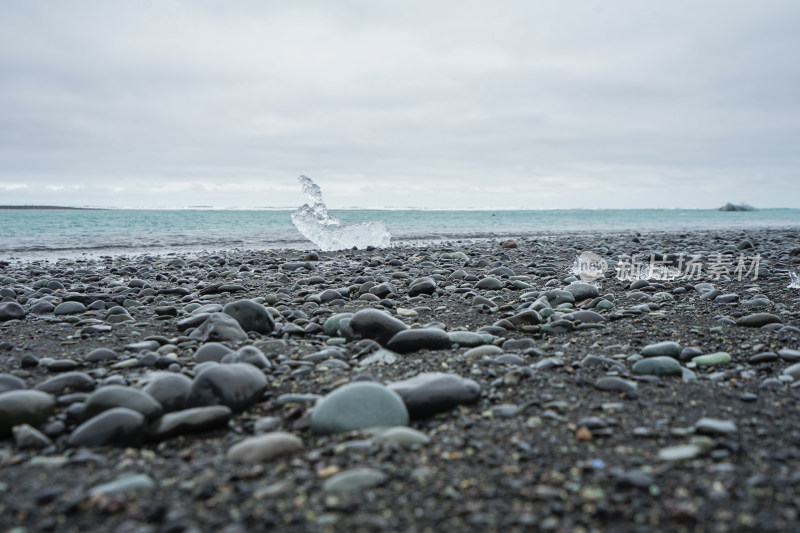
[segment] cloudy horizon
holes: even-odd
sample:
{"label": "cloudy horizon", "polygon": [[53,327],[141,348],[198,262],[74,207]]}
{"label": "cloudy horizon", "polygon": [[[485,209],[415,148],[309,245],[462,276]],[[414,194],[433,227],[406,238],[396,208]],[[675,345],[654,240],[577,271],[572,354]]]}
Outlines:
{"label": "cloudy horizon", "polygon": [[715,208],[729,202],[765,207],[800,207],[800,125],[799,4],[788,0],[760,3],[728,1],[649,3],[614,0],[601,3],[572,0],[557,3],[409,2],[307,2],[299,5],[269,2],[153,1],[112,2],[66,0],[58,3],[8,2],[0,5],[0,204],[117,207],[293,207],[305,202],[296,177],[305,173],[319,184],[329,207],[516,208]]}

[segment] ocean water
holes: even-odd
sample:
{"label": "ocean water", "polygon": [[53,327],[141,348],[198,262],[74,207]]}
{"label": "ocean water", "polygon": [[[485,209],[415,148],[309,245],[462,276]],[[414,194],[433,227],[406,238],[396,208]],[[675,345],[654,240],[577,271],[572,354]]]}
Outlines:
{"label": "ocean water", "polygon": [[[200,209],[165,210],[123,210],[0,209],[0,259],[49,258],[209,250],[288,248],[302,250],[315,249],[314,244],[304,238],[291,222],[291,209],[261,210],[222,210]],[[715,210],[671,210],[468,210],[330,210],[345,225],[377,220],[382,221],[392,233],[392,243],[497,237],[503,238],[579,232],[646,232],[696,230],[800,227],[800,209],[766,209],[749,212],[723,212]]]}

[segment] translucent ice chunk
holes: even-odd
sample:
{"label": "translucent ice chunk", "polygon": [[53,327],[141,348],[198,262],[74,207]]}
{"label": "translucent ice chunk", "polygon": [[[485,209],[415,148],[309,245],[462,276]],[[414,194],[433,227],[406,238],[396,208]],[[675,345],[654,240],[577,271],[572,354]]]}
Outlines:
{"label": "translucent ice chunk", "polygon": [[800,270],[796,270],[798,271],[790,271],[789,273],[791,282],[788,288],[793,288],[800,289]]}
{"label": "translucent ice chunk", "polygon": [[307,177],[302,175],[298,178],[301,185],[303,193],[312,201],[314,205],[304,204],[291,214],[292,221],[301,234],[313,242],[323,251],[339,250],[352,248],[381,247],[387,247],[390,243],[391,235],[384,224],[379,221],[372,221],[351,225],[342,225],[338,219],[327,211],[327,207],[323,201],[320,187]]}

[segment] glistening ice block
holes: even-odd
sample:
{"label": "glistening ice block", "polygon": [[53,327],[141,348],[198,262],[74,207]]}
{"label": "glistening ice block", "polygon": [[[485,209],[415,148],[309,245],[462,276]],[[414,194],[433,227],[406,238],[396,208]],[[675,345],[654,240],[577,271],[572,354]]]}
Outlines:
{"label": "glistening ice block", "polygon": [[352,248],[387,247],[390,243],[391,235],[384,224],[379,221],[372,221],[351,225],[344,225],[334,216],[327,212],[327,208],[322,198],[321,189],[308,177],[301,175],[299,179],[303,192],[314,204],[304,204],[291,214],[292,221],[301,234],[313,242],[323,251],[339,250]]}

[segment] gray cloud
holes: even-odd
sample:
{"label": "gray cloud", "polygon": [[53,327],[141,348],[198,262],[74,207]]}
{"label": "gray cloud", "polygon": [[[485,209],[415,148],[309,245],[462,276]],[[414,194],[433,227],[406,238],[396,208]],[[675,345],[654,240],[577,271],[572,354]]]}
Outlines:
{"label": "gray cloud", "polygon": [[787,0],[762,3],[721,1],[656,4],[625,1],[491,4],[475,2],[353,2],[288,4],[268,2],[78,2],[0,4],[0,198],[0,203],[141,206],[292,206],[304,201],[295,180],[299,173],[309,174],[322,186],[326,201],[335,206],[516,207],[713,207],[730,200],[765,206],[800,207],[800,181],[796,179],[800,133],[800,70],[796,65],[800,39],[794,27],[800,5]]}

